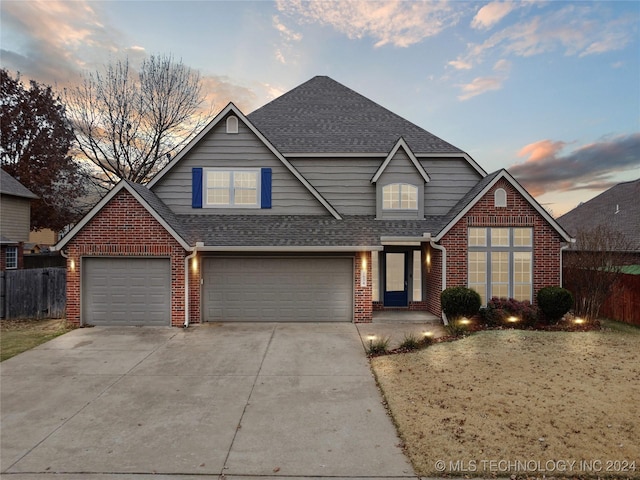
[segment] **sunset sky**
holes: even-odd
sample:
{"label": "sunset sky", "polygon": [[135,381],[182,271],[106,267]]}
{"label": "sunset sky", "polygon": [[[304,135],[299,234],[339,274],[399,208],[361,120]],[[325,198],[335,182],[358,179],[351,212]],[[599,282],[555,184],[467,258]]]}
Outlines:
{"label": "sunset sky", "polygon": [[506,167],[557,217],[616,183],[640,178],[640,1],[565,2],[405,1],[378,2],[334,1],[117,1],[1,0],[1,66],[58,89],[78,81],[82,72],[99,70],[108,60],[128,57],[135,66],[146,54],[172,54],[202,74],[208,97],[219,111],[231,100],[247,113],[316,75],[328,75],[470,154],[487,172]]}

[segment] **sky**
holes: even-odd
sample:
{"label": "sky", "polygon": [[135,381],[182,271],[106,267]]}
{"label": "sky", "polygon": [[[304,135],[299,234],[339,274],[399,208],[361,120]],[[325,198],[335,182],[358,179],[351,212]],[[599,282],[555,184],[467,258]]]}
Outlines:
{"label": "sky", "polygon": [[59,89],[79,82],[82,74],[103,70],[105,63],[127,57],[134,66],[150,54],[170,54],[201,73],[208,100],[218,112],[231,100],[246,114],[317,75],[329,76],[468,153],[487,173],[506,167],[544,207],[557,217],[615,184],[640,178],[640,1],[634,1],[354,1],[173,1],[1,0],[0,65],[25,80],[32,79]]}

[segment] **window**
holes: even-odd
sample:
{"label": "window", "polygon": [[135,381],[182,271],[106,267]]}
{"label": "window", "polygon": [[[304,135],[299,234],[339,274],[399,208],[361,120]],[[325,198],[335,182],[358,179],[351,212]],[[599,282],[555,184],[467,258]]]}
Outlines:
{"label": "window", "polygon": [[205,198],[207,207],[225,207],[248,208],[259,208],[260,192],[259,170],[250,169],[244,170],[230,170],[208,169],[204,178],[204,189],[206,193]]}
{"label": "window", "polygon": [[6,247],[5,257],[6,263],[5,262],[6,269],[18,269],[18,247]]}
{"label": "window", "polygon": [[499,188],[495,191],[494,196],[494,206],[497,207],[507,207],[507,197],[506,192],[503,188]]}
{"label": "window", "polygon": [[484,305],[492,297],[500,297],[513,298],[520,301],[527,300],[531,301],[533,290],[532,279],[533,263],[532,244],[532,228],[504,228],[468,228],[468,286],[479,293]]}
{"label": "window", "polygon": [[415,185],[397,183],[395,184],[390,184],[383,187],[383,210],[418,210],[418,189]]}
{"label": "window", "polygon": [[422,301],[422,273],[421,250],[413,250],[413,290],[412,301]]}
{"label": "window", "polygon": [[229,116],[226,121],[226,133],[231,134],[237,134],[238,132],[238,118],[235,116]]}

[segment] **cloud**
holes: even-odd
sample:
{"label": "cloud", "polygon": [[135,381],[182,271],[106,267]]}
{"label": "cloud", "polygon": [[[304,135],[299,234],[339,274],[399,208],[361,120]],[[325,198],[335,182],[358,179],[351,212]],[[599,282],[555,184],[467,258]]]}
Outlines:
{"label": "cloud", "polygon": [[449,61],[448,64],[449,65],[458,70],[468,70],[472,68],[473,66],[471,62],[458,59],[459,60]]}
{"label": "cloud", "polygon": [[511,67],[511,63],[504,59],[502,59],[497,61],[493,68],[493,69],[498,75],[485,77],[476,77],[471,83],[456,85],[462,89],[462,94],[458,96],[459,100],[464,101],[487,92],[490,91],[500,90],[507,79]]}
{"label": "cloud", "polygon": [[454,7],[446,2],[411,2],[396,0],[383,2],[373,1],[354,1],[334,0],[324,1],[278,0],[276,4],[279,11],[284,13],[302,23],[317,23],[321,25],[327,25],[344,34],[351,39],[374,38],[376,48],[389,44],[398,47],[407,47],[439,33],[443,30],[456,24],[464,13],[460,3]]}
{"label": "cloud", "polygon": [[610,186],[618,182],[612,178],[617,173],[636,169],[640,174],[640,132],[602,140],[576,149],[566,154],[562,153],[568,143],[560,141],[543,140],[525,146],[518,153],[518,157],[529,157],[522,163],[516,164],[509,168],[510,173],[515,177],[535,196],[554,191],[558,192],[587,189],[598,190],[605,186]]}
{"label": "cloud", "polygon": [[471,25],[473,28],[480,29],[489,29],[512,11],[517,5],[511,2],[502,2],[494,1],[482,7],[473,19]]}
{"label": "cloud", "polygon": [[501,89],[504,79],[497,77],[477,77],[470,83],[462,85],[457,85],[462,89],[462,94],[458,96],[458,99],[463,101],[487,92]]}
{"label": "cloud", "polygon": [[81,70],[95,65],[96,58],[101,61],[119,50],[117,29],[108,29],[99,21],[99,17],[92,4],[85,1],[70,2],[59,0],[42,0],[26,2],[3,1],[1,5],[2,15],[2,25],[17,41],[10,47],[5,43],[2,53],[4,67],[21,72],[24,77],[51,84],[60,83],[65,84]]}
{"label": "cloud", "polygon": [[515,23],[493,34],[483,42],[469,45],[465,54],[458,57],[455,61],[449,62],[450,66],[463,65],[476,65],[482,63],[485,57],[494,51],[503,56],[527,57],[560,50],[569,56],[576,55],[582,57],[622,49],[632,41],[635,27],[634,18],[622,17],[612,19],[601,11],[603,7],[599,4],[580,3],[545,12],[523,21]]}

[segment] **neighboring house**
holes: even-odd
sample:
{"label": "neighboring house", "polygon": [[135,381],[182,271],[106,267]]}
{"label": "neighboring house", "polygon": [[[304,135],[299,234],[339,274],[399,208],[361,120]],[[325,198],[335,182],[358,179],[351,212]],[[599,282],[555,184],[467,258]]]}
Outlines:
{"label": "neighboring house", "polygon": [[441,315],[440,292],[447,286],[467,285],[480,292],[484,301],[495,295],[533,301],[539,288],[560,283],[560,248],[571,238],[505,169],[488,174],[463,151],[331,79],[319,75],[246,116],[231,103],[146,186],[122,181],[56,245],[68,259],[67,321],[80,325],[172,325],[224,321],[371,321],[373,310],[396,309],[424,310]]}
{"label": "neighboring house", "polygon": [[[558,223],[568,232],[575,237],[580,232],[593,232],[596,228],[601,227],[611,232],[618,232],[624,236],[624,240],[610,247],[615,251],[624,247],[624,255],[625,263],[634,263],[640,265],[640,178],[635,180],[618,184],[605,191],[599,195],[575,208],[557,219]],[[584,248],[578,239],[576,243],[570,250],[580,250]]]}
{"label": "neighboring house", "polygon": [[23,244],[29,240],[31,205],[31,200],[39,198],[18,181],[2,169],[0,169],[0,271],[23,268]]}

